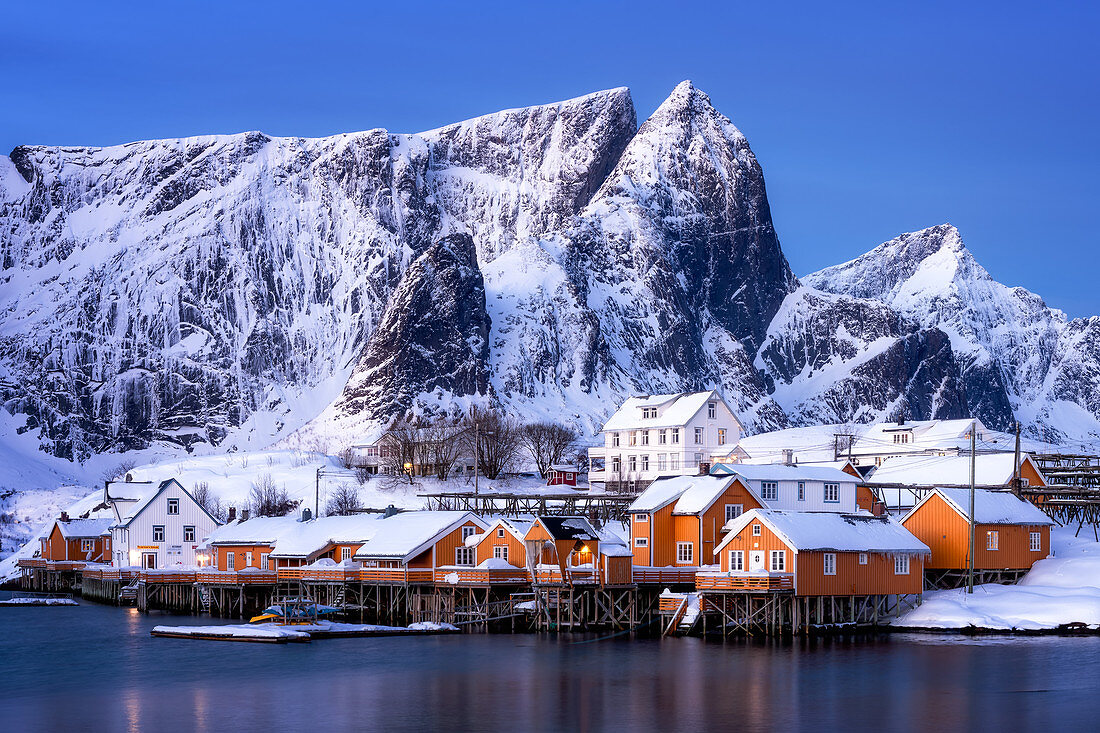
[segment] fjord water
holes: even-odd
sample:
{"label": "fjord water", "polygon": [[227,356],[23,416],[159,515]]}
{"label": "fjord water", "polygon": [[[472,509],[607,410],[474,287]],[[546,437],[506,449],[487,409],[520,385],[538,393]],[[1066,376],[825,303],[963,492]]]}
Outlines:
{"label": "fjord water", "polygon": [[85,602],[78,608],[0,608],[0,719],[4,730],[252,731],[437,730],[787,730],[1040,730],[1056,722],[1062,730],[1093,730],[1100,708],[1100,638],[885,635],[852,639],[835,638],[796,642],[604,639],[595,635],[476,635],[331,640],[281,645],[154,639],[148,634],[153,625],[201,623],[193,617],[150,615]]}

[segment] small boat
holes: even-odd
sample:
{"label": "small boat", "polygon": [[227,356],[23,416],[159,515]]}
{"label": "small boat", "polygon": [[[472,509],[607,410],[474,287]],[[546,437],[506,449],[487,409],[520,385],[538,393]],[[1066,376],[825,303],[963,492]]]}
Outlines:
{"label": "small boat", "polygon": [[282,625],[304,625],[313,624],[320,620],[327,619],[342,612],[339,608],[316,603],[306,599],[287,599],[268,606],[261,614],[251,618],[249,623],[255,624],[268,623],[276,623]]}

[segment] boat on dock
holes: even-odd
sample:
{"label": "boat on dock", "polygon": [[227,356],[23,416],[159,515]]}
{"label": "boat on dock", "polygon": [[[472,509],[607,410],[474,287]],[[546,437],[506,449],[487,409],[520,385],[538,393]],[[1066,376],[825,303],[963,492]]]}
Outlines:
{"label": "boat on dock", "polygon": [[367,624],[351,624],[321,620],[311,623],[297,623],[289,624],[265,623],[233,624],[209,626],[155,626],[150,635],[157,637],[219,641],[270,643],[303,643],[315,639],[390,636],[415,636],[459,633],[459,629],[453,625],[436,623],[416,623],[406,627],[398,627]]}

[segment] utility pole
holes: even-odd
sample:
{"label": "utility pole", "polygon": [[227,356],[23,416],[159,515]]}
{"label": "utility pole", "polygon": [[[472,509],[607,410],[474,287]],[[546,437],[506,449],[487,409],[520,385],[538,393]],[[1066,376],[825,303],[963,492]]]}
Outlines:
{"label": "utility pole", "polygon": [[1019,420],[1015,422],[1015,447],[1014,460],[1013,489],[1014,493],[1019,497],[1021,488],[1020,473],[1020,461],[1021,453],[1020,432],[1021,428]]}
{"label": "utility pole", "polygon": [[969,517],[969,548],[967,593],[972,595],[974,586],[975,542],[975,492],[976,470],[976,421],[972,423],[970,433],[971,443]]}
{"label": "utility pole", "polygon": [[474,469],[475,475],[475,492],[475,498],[478,494],[479,489],[480,457],[479,426],[479,420],[475,417],[474,431],[475,433],[474,455],[475,461]]}
{"label": "utility pole", "polygon": [[319,510],[319,485],[321,476],[322,468],[319,466],[316,471],[315,482],[315,518],[319,518],[320,515]]}

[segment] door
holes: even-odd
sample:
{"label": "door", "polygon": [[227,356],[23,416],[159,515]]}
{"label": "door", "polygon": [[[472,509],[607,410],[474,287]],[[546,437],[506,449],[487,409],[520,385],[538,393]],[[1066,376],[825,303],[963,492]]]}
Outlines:
{"label": "door", "polygon": [[754,550],[750,554],[749,570],[754,572],[765,570],[765,551]]}
{"label": "door", "polygon": [[156,569],[157,565],[157,554],[154,552],[142,552],[142,569]]}

